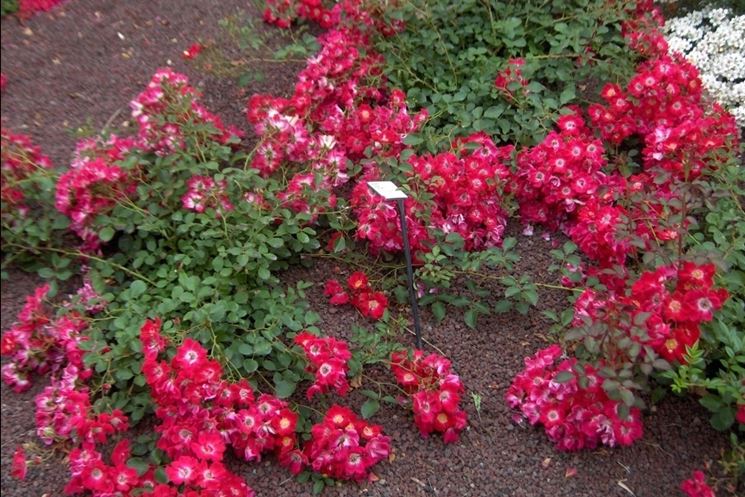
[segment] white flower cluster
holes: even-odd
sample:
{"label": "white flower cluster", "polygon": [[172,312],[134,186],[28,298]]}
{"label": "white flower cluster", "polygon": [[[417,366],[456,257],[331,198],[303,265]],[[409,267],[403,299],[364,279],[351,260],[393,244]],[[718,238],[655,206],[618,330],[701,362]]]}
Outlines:
{"label": "white flower cluster", "polygon": [[667,20],[664,29],[670,51],[680,52],[699,69],[702,81],[709,93],[735,116],[738,126],[745,127],[745,15],[733,16],[732,11],[726,8],[709,8],[692,12],[684,16]]}

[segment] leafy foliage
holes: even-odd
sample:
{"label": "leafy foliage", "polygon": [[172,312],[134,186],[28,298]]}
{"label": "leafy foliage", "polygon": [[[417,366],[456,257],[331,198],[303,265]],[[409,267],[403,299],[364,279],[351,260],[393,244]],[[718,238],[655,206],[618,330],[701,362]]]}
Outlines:
{"label": "leafy foliage", "polygon": [[0,4],[0,15],[4,16],[16,13],[19,9],[19,0],[2,0]]}
{"label": "leafy foliage", "polygon": [[[278,183],[261,179],[253,172],[230,166],[231,148],[206,142],[200,145],[200,154],[179,153],[166,157],[131,157],[127,166],[146,168],[152,180],[139,188],[138,198],[131,203],[121,203],[109,214],[98,219],[96,224],[102,239],[112,239],[111,243],[117,250],[104,262],[93,261],[88,275],[96,288],[109,303],[106,311],[110,316],[91,336],[91,364],[121,391],[132,382],[142,384],[136,357],[139,352],[136,340],[144,316],[162,316],[167,331],[177,316],[190,337],[200,340],[224,364],[229,365],[228,373],[233,378],[260,373],[275,389],[280,399],[290,396],[301,377],[302,367],[281,340],[286,330],[297,331],[319,320],[301,301],[308,285],[304,283],[283,290],[276,275],[301,253],[318,247],[315,230],[303,225],[307,219],[275,204],[271,210],[263,211],[252,202],[237,202],[234,210],[223,214],[211,209],[203,213],[183,211],[179,199],[190,174],[214,174],[217,181],[227,181],[230,196],[235,197],[247,189],[261,189],[268,198],[281,187]],[[114,405],[125,408],[135,398],[123,392],[111,395]],[[120,268],[131,268],[130,275]]]}
{"label": "leafy foliage", "polygon": [[[458,234],[452,233],[446,236],[428,253],[423,256],[423,265],[417,269],[416,274],[423,296],[420,300],[421,304],[430,306],[434,317],[438,322],[445,318],[448,306],[464,309],[464,319],[467,326],[475,329],[479,315],[487,315],[493,312],[504,313],[514,309],[524,316],[538,301],[538,288],[527,275],[514,275],[514,264],[520,259],[514,248],[517,242],[515,238],[506,238],[500,248],[491,248],[478,252],[468,252],[463,249],[463,240]],[[504,293],[499,297],[499,291]]]}
{"label": "leafy foliage", "polygon": [[[286,209],[274,195],[287,187],[279,181],[261,179],[254,169],[246,168],[246,155],[219,141],[219,132],[209,125],[193,120],[182,124],[184,147],[166,155],[134,150],[117,164],[128,176],[140,179],[135,190],[116,198],[115,206],[93,218],[90,228],[103,244],[104,256],[60,246],[59,240],[40,229],[54,224],[58,214],[48,199],[55,175],[48,170],[40,190],[49,205],[42,211],[46,217],[37,217],[3,231],[4,251],[9,260],[26,253],[51,252],[38,272],[42,277],[67,279],[79,260],[86,265],[86,277],[107,306],[88,330],[89,340],[83,344],[87,362],[98,374],[94,390],[110,391],[104,402],[132,414],[134,422],[142,418],[150,403],[141,369],[141,350],[137,339],[144,318],[159,316],[164,320],[164,331],[177,344],[187,336],[201,341],[215,357],[221,360],[231,378],[252,376],[274,388],[280,398],[290,397],[304,374],[304,362],[282,341],[285,333],[313,327],[320,317],[306,308],[304,291],[310,284],[301,282],[284,289],[276,275],[298,259],[300,254],[319,247],[315,230],[308,226],[309,216]],[[223,194],[233,199],[232,209],[216,203],[202,212],[182,208],[190,177],[206,175],[227,186]],[[265,203],[259,204],[242,199],[246,191],[261,191]],[[175,116],[163,115],[161,119],[172,120]]]}
{"label": "leafy foliage", "polygon": [[[384,233],[377,248],[370,237],[365,246],[378,257],[370,274],[382,288],[392,289],[401,303],[408,301],[403,268],[395,253],[403,244],[389,244],[400,232],[395,209],[369,194],[367,179],[393,178],[413,191],[405,215],[419,227],[415,258],[420,303],[440,322],[451,307],[462,309],[466,325],[476,329],[478,316],[514,310],[524,315],[538,303],[538,287],[580,291],[574,286],[588,287],[571,310],[544,312],[563,329],[572,325],[561,341],[528,360],[507,398],[533,425],[540,421],[562,450],[629,444],[641,436],[641,409],[652,377],[672,382],[674,391],[696,390],[718,429],[729,429],[743,403],[741,379],[745,371],[744,313],[745,237],[742,169],[726,157],[726,115],[697,120],[659,117],[658,85],[686,99],[670,103],[667,113],[686,108],[700,117],[707,113],[692,67],[660,57],[638,67],[626,96],[618,83],[627,82],[639,55],[628,52],[620,28],[634,2],[579,0],[536,3],[409,0],[385,12],[405,30],[388,29],[376,40],[390,81],[407,89],[410,103],[427,108],[432,117],[418,135],[424,112],[411,119],[401,91],[388,88],[378,73],[382,61],[367,42],[380,11],[365,12],[363,3],[346,2],[352,24],[361,19],[366,28],[341,27],[320,40],[322,52],[309,60],[291,99],[255,95],[246,109],[260,141],[253,151],[239,151],[238,134],[197,103],[198,96],[181,75],[162,69],[132,107],[140,131],[135,138],[106,137],[104,155],[88,142],[78,149],[89,152],[60,177],[52,170],[30,175],[22,186],[33,216],[3,224],[3,250],[8,262],[47,253],[52,256],[31,266],[41,277],[64,279],[79,271],[103,309],[84,308],[91,315],[84,339],[75,343],[96,375],[89,385],[98,410],[124,409],[136,423],[154,406],[146,383],[156,384],[160,402],[181,401],[164,377],[143,372],[142,357],[154,346],[189,376],[188,357],[211,358],[230,382],[247,378],[258,390],[273,389],[277,409],[295,396],[300,382],[316,375],[316,393],[362,387],[363,379],[374,384],[363,391],[362,419],[373,417],[383,403],[397,403],[386,384],[364,376],[364,366],[392,365],[402,392],[412,394],[414,417],[422,433],[442,432],[445,442],[454,442],[467,421],[459,406],[464,387],[445,357],[400,351],[396,338],[408,329],[408,320],[376,301],[378,319],[372,331],[354,326],[352,347],[316,336],[319,317],[304,300],[308,283],[283,284],[280,273],[310,254],[370,265],[360,233]],[[502,236],[513,197],[519,199],[522,220],[565,231],[574,240],[552,250],[563,285],[537,283],[517,271],[516,239]],[[254,64],[308,55],[316,46],[305,33],[268,59],[261,58],[273,48],[253,27],[232,19],[224,24],[240,50],[255,54],[238,63],[200,46],[186,51],[207,69],[249,83]],[[314,438],[311,409],[296,405],[283,428],[309,442]],[[72,218],[71,229],[86,242],[78,251],[59,244],[57,232],[67,226],[50,206],[57,179],[56,206]],[[601,93],[612,110],[597,104],[589,108],[592,125],[586,127],[579,104],[598,82],[608,82]],[[367,474],[348,467],[313,475],[314,492],[331,483],[328,477],[361,479]],[[474,242],[488,201],[495,204],[488,225],[500,224],[488,244]],[[141,440],[133,453],[161,466],[162,453],[152,452],[152,440]],[[538,410],[529,399],[551,400],[540,389],[551,389],[565,407]],[[345,408],[338,408],[339,427],[369,427]],[[178,466],[190,463],[173,452],[167,478],[178,484]],[[335,196],[347,179],[358,179],[349,203]],[[17,354],[15,339],[31,334],[21,325],[3,344]],[[59,331],[28,311],[25,320],[44,331]],[[320,253],[320,226],[337,231]],[[715,266],[699,262],[715,259],[729,271],[714,283]],[[157,318],[157,333],[146,339],[145,318]],[[344,149],[326,171],[318,160]],[[511,144],[498,153],[494,140],[522,145],[515,156]],[[301,472],[303,453],[288,461],[294,473]],[[311,459],[328,449],[324,435],[319,439]],[[377,451],[375,462],[388,456],[387,437]],[[432,156],[410,147],[447,151]],[[590,158],[593,183],[583,176]],[[195,404],[211,404],[212,398],[196,397]],[[482,397],[471,393],[478,412]],[[435,418],[432,401],[442,408]]]}
{"label": "leafy foliage", "polygon": [[[2,129],[2,207],[0,214],[2,221],[2,232],[1,236],[4,255],[2,262],[2,270],[14,263],[24,265],[31,270],[40,270],[46,278],[54,276],[61,280],[67,280],[73,273],[68,269],[69,260],[62,259],[55,255],[50,261],[52,267],[44,270],[39,258],[42,252],[59,244],[59,240],[64,238],[69,224],[69,220],[55,209],[55,186],[57,175],[50,162],[31,141],[28,136],[15,134]],[[3,278],[7,277],[3,271]]]}
{"label": "leafy foliage", "polygon": [[689,351],[689,363],[664,375],[672,381],[672,389],[676,392],[706,390],[699,402],[712,413],[711,421],[713,426],[719,430],[726,430],[734,424],[737,407],[745,400],[741,379],[745,377],[745,337],[742,332],[745,328],[745,218],[742,202],[745,194],[745,171],[734,156],[718,170],[714,172],[701,184],[705,215],[697,230],[690,234],[688,244],[693,254],[715,254],[726,269],[721,276],[721,284],[729,291],[730,297],[708,328],[701,343]]}
{"label": "leafy foliage", "polygon": [[[497,141],[524,144],[535,144],[548,132],[561,107],[582,102],[582,92],[598,81],[616,81],[626,79],[631,73],[634,61],[628,52],[620,30],[627,2],[607,2],[603,0],[565,0],[553,2],[519,2],[464,0],[456,3],[408,0],[391,13],[405,22],[405,31],[379,40],[376,46],[386,57],[386,74],[393,84],[405,88],[411,106],[427,107],[432,117],[423,138],[431,151],[450,142],[454,135],[485,131]],[[528,85],[523,89],[519,83],[513,81],[503,93],[495,87],[495,76],[513,58],[524,58],[522,73]]]}

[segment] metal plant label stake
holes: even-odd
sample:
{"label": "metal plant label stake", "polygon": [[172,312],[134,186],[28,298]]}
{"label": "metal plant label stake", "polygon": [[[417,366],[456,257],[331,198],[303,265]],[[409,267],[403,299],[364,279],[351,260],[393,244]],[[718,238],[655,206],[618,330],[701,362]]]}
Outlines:
{"label": "metal plant label stake", "polygon": [[382,196],[386,201],[395,200],[397,203],[399,212],[405,258],[407,268],[408,288],[413,317],[416,340],[416,346],[419,350],[423,348],[422,344],[421,329],[416,293],[414,288],[412,259],[408,235],[408,231],[404,201],[408,197],[397,185],[390,181],[369,181],[368,186],[376,193]]}

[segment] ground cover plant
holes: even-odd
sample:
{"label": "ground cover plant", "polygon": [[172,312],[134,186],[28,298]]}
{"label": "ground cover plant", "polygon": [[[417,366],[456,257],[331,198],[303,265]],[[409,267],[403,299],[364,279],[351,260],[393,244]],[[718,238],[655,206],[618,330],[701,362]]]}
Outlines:
{"label": "ground cover plant", "polygon": [[[583,311],[587,289],[575,303],[573,327],[563,337],[569,341],[584,340],[575,352],[596,357],[593,364],[604,366],[601,394],[610,394],[625,414],[643,404],[637,394],[655,368],[670,369],[670,362],[685,366],[662,373],[675,381],[673,389],[680,392],[686,379],[713,387],[701,400],[713,412],[712,423],[723,429],[733,425],[738,409],[742,417],[742,345],[737,318],[724,320],[709,328],[702,343],[717,343],[709,352],[723,368],[712,365],[709,379],[702,368],[706,353],[694,347],[689,358],[686,349],[699,343],[700,326],[653,316],[663,308],[640,308],[622,317],[607,309],[618,298],[629,298],[623,282],[641,270],[639,284],[629,285],[634,308],[652,295],[634,296],[634,288],[642,285],[645,267],[656,268],[658,275],[683,271],[686,255],[721,260],[712,242],[703,247],[697,219],[718,219],[717,208],[700,209],[710,187],[735,203],[723,209],[738,211],[742,174],[735,157],[739,132],[731,116],[716,117],[721,111],[706,100],[684,75],[692,76],[698,86],[697,71],[669,50],[657,27],[662,19],[645,2],[632,6],[640,16],[609,27],[601,25],[609,16],[567,15],[568,6],[556,5],[557,11],[574,22],[587,23],[614,41],[603,40],[604,51],[597,51],[586,40],[581,46],[594,55],[610,54],[624,36],[640,58],[622,57],[627,64],[640,63],[632,72],[615,58],[612,68],[600,61],[583,61],[582,52],[561,41],[565,27],[547,12],[543,28],[519,30],[537,18],[520,12],[512,19],[495,21],[483,12],[476,21],[467,15],[490,8],[488,4],[460,4],[461,10],[410,1],[406,23],[428,32],[433,39],[418,38],[416,28],[381,43],[382,50],[392,51],[387,73],[395,81],[407,81],[410,99],[427,104],[433,118],[422,133],[430,150],[455,132],[468,133],[471,117],[494,117],[480,120],[474,130],[489,129],[491,136],[500,136],[497,127],[519,126],[521,134],[531,128],[510,117],[502,117],[508,106],[523,116],[530,114],[518,97],[530,97],[545,107],[533,106],[533,136],[511,133],[518,142],[540,144],[518,152],[511,191],[518,203],[522,221],[564,231],[574,242],[556,255],[563,260],[576,249],[596,264],[587,281],[576,257],[568,265],[567,283],[599,284],[613,296],[597,307],[606,307],[602,318]],[[572,394],[522,388],[517,381],[507,399],[534,423],[541,422],[560,447],[571,450],[583,447],[582,428],[564,420],[565,415],[615,425],[604,416],[592,416],[576,410],[583,403]],[[587,93],[579,100],[573,86],[559,85],[542,70],[560,78],[571,65],[579,76],[572,84],[586,85],[586,78],[611,80],[600,91],[604,106]],[[709,136],[708,144],[688,149],[675,137],[698,118],[722,133]],[[594,372],[564,363],[561,383],[569,382],[570,391],[583,390],[598,383]],[[483,44],[458,45],[464,36],[486,37],[487,29],[469,29],[477,22],[490,23],[509,39],[484,43],[496,48],[474,56]],[[730,237],[719,237],[728,260],[722,267],[734,270],[733,279],[742,278],[728,248],[741,243],[742,224],[740,216],[730,218]],[[728,275],[723,278],[733,295],[719,289],[718,297],[704,299],[710,310],[725,305],[742,309],[740,288]],[[486,84],[488,71],[465,72],[471,63],[500,67],[489,59],[497,52],[507,61],[490,86]],[[559,133],[536,124],[551,115],[545,103],[569,104],[555,118]],[[653,299],[657,305],[683,305],[680,289]],[[433,46],[444,56],[440,64],[422,60],[423,45]],[[626,427],[619,421],[616,427],[632,438],[641,434],[640,425]],[[483,79],[481,87],[458,78],[460,73]],[[586,118],[573,104],[590,99]],[[543,43],[550,48],[546,54],[527,48]],[[505,102],[494,108],[494,88]],[[537,364],[540,369],[557,358],[551,355]],[[717,179],[722,167],[735,177]],[[532,9],[531,3],[499,9]],[[579,37],[583,32],[578,26],[566,32]],[[608,433],[607,444],[624,443]],[[564,66],[545,62],[544,58],[563,60]],[[569,402],[558,408],[553,394]],[[464,106],[469,117],[461,118],[457,106]],[[627,91],[614,82],[629,80]],[[571,385],[577,375],[585,386]],[[599,2],[601,10],[613,8],[608,3]],[[728,350],[726,359],[713,349]],[[514,29],[504,29],[505,22],[514,22]],[[666,271],[662,261],[675,261]],[[509,287],[505,296],[521,291]],[[531,57],[541,68],[531,69]],[[644,192],[647,180],[654,187]],[[606,429],[589,428],[596,434]]]}
{"label": "ground cover plant", "polygon": [[[736,452],[745,416],[742,382],[745,359],[742,323],[745,228],[742,215],[742,169],[736,162],[739,132],[733,117],[704,93],[696,67],[668,50],[659,28],[661,16],[646,3],[566,2],[559,24],[552,13],[527,4],[482,26],[486,4],[463,2],[454,13],[428,2],[403,2],[388,6],[351,1],[330,5],[271,1],[264,20],[286,29],[299,17],[321,24],[317,53],[307,59],[289,98],[257,93],[246,102],[246,117],[256,138],[249,148],[241,132],[207,109],[185,75],[162,68],[130,105],[134,134],[93,137],[80,141],[70,168],[56,169],[28,137],[3,130],[3,266],[18,262],[51,282],[37,289],[2,340],[3,380],[17,391],[27,390],[38,373],[50,376],[50,385],[36,398],[37,433],[45,445],[65,444],[70,453],[69,493],[139,495],[254,495],[249,485],[224,460],[230,446],[237,459],[256,462],[270,456],[319,491],[336,480],[372,481],[376,465],[390,459],[395,448],[380,426],[368,420],[385,404],[404,406],[419,432],[455,444],[467,426],[466,389],[454,364],[440,354],[407,348],[402,240],[396,210],[368,190],[366,180],[394,178],[412,195],[405,207],[421,302],[437,322],[456,307],[472,329],[488,314],[511,311],[530,314],[544,288],[565,291],[572,302],[545,314],[556,322],[552,344],[530,355],[505,394],[517,424],[539,425],[560,451],[631,445],[643,436],[644,411],[666,388],[699,396],[717,430],[731,430]],[[332,277],[320,282],[332,305],[352,305],[369,324],[346,341],[325,334],[304,293],[313,283],[283,281],[283,270],[317,255],[364,267],[342,282]],[[505,232],[511,216],[535,236],[571,240],[554,246],[555,272],[539,282],[514,272],[520,248]],[[128,427],[154,414],[156,438],[124,439]],[[418,46],[435,44],[446,55],[441,66],[415,61]],[[707,495],[705,476],[698,471],[680,487],[689,495]],[[61,281],[79,277],[80,290],[62,301],[53,299]],[[358,414],[341,404],[355,389],[367,397]],[[23,477],[27,461],[19,448],[13,471]],[[197,60],[204,55],[192,45],[185,57]],[[102,446],[119,432],[113,452]],[[735,485],[742,463],[731,464]],[[455,19],[465,25],[445,33]]]}
{"label": "ground cover plant", "polygon": [[730,8],[721,8],[707,7],[670,20],[665,24],[665,32],[672,50],[682,53],[697,66],[701,73],[702,82],[709,92],[718,101],[728,106],[741,127],[745,122],[745,110],[742,106],[742,96],[745,91],[745,74],[742,68],[744,47],[738,33],[744,29],[745,15],[738,15]]}
{"label": "ground cover plant", "polygon": [[[550,129],[561,108],[580,101],[583,89],[600,81],[617,81],[629,78],[635,59],[629,56],[622,32],[622,22],[628,18],[620,3],[600,1],[576,2],[489,2],[467,1],[454,6],[436,2],[403,2],[397,14],[408,28],[395,36],[381,40],[377,48],[386,53],[386,74],[393,83],[407,89],[407,96],[415,105],[432,109],[431,136],[424,135],[429,147],[447,147],[452,137],[472,131],[484,131],[496,141],[517,144],[535,144]],[[433,63],[429,55],[433,50],[438,62]]]}

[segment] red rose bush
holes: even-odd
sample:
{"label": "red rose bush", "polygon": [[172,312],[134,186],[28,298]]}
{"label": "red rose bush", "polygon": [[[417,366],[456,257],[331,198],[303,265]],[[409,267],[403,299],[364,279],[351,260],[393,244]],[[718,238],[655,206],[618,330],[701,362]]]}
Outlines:
{"label": "red rose bush", "polygon": [[451,443],[458,441],[460,434],[467,426],[467,413],[460,408],[460,401],[464,388],[459,376],[451,372],[451,362],[440,355],[434,354],[425,355],[422,350],[414,350],[410,357],[407,351],[396,352],[391,355],[391,369],[395,376],[398,384],[410,395],[415,423],[423,436],[427,436],[433,432],[442,433],[444,442]]}
{"label": "red rose bush", "polygon": [[338,280],[332,279],[326,281],[324,289],[324,294],[329,298],[329,302],[333,305],[342,305],[350,303],[364,316],[375,321],[381,320],[388,306],[388,300],[385,294],[379,291],[374,291],[370,288],[367,276],[362,272],[353,272],[347,280],[347,284],[349,291],[344,290]]}
{"label": "red rose bush", "polygon": [[323,393],[333,390],[340,396],[345,396],[349,389],[349,385],[347,380],[348,362],[351,357],[351,353],[346,342],[329,337],[321,338],[306,332],[301,332],[295,336],[295,343],[302,348],[308,361],[308,366],[307,370],[315,375],[315,382],[307,391],[306,396],[310,401],[316,394]]}
{"label": "red rose bush", "polygon": [[379,462],[388,458],[391,450],[389,438],[383,434],[380,426],[368,423],[358,418],[350,409],[333,404],[328,410],[322,422],[313,426],[311,430],[311,441],[305,446],[304,453],[312,470],[339,480],[352,480],[361,481],[370,478],[370,469]]}

